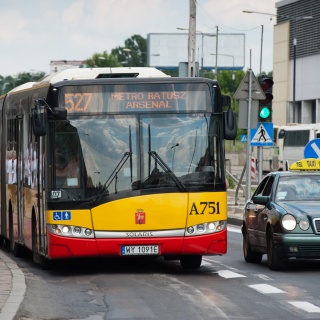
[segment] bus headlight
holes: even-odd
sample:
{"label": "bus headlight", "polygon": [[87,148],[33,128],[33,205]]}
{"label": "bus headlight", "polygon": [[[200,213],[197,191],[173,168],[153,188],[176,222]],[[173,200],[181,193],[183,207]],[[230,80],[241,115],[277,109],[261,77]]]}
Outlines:
{"label": "bus headlight", "polygon": [[73,233],[78,235],[81,234],[81,228],[79,227],[74,227],[73,229]]}
{"label": "bus headlight", "polygon": [[196,225],[187,227],[185,231],[185,235],[188,236],[194,236],[199,235],[208,234],[221,231],[225,229],[226,227],[226,221],[224,220],[220,220],[222,221],[218,221],[203,223]]}
{"label": "bus headlight", "polygon": [[87,228],[85,229],[78,226],[60,225],[54,225],[56,224],[48,226],[48,230],[52,233],[60,236],[78,238],[94,238],[94,234],[92,229]]}
{"label": "bus headlight", "polygon": [[194,233],[194,229],[192,226],[187,228],[187,233],[191,235],[192,234]]}
{"label": "bus headlight", "polygon": [[87,237],[88,235],[88,237],[92,235],[92,230],[90,229],[85,229],[85,232],[84,232]]}
{"label": "bus headlight", "polygon": [[62,228],[62,232],[65,234],[69,233],[70,229],[70,227],[68,226],[63,226]]}

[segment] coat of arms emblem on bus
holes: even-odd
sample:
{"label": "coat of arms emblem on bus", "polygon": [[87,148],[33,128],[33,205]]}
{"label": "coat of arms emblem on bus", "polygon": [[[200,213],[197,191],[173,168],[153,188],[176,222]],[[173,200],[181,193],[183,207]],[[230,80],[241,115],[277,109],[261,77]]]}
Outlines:
{"label": "coat of arms emblem on bus", "polygon": [[145,217],[145,212],[143,212],[143,209],[137,209],[137,212],[135,214],[135,223],[138,224],[145,224],[146,216]]}

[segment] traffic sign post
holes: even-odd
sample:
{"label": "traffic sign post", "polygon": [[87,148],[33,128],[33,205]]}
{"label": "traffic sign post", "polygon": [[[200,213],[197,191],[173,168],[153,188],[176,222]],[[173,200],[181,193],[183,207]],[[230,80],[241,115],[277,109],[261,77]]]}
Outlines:
{"label": "traffic sign post", "polygon": [[251,159],[252,153],[250,144],[251,140],[250,127],[251,129],[251,119],[250,119],[252,103],[253,100],[260,100],[265,99],[265,95],[259,83],[252,70],[250,68],[242,80],[234,95],[234,99],[244,100],[248,100],[248,106],[246,110],[247,112],[246,116],[247,120],[247,141],[246,160],[247,158],[246,165],[246,201],[250,200],[251,194],[251,162],[247,159]]}

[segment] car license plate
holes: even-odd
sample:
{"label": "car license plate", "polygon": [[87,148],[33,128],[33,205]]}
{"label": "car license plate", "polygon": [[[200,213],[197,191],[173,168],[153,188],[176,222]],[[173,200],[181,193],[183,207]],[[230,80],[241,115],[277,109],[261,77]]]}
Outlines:
{"label": "car license plate", "polygon": [[123,256],[124,255],[158,255],[159,253],[159,246],[157,245],[143,245],[141,246],[122,246],[121,251]]}

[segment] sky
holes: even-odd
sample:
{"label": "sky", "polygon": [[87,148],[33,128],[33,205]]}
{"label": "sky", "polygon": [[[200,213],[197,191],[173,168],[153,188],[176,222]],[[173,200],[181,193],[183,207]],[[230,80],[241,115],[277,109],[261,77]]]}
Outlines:
{"label": "sky", "polygon": [[[0,7],[1,16],[0,23],[0,76],[16,75],[22,72],[50,72],[50,60],[86,60],[96,53],[109,52],[119,46],[124,48],[124,41],[136,34],[146,38],[149,33],[178,33],[177,27],[189,28],[190,0],[18,0],[0,0]],[[246,10],[276,14],[275,4],[279,0],[196,0],[196,29],[204,33],[214,33],[218,25],[219,33],[245,33],[245,70],[251,68],[256,75],[260,70],[261,25],[263,28],[262,71],[270,72],[273,68],[273,27],[277,20],[267,15],[242,13]]]}

